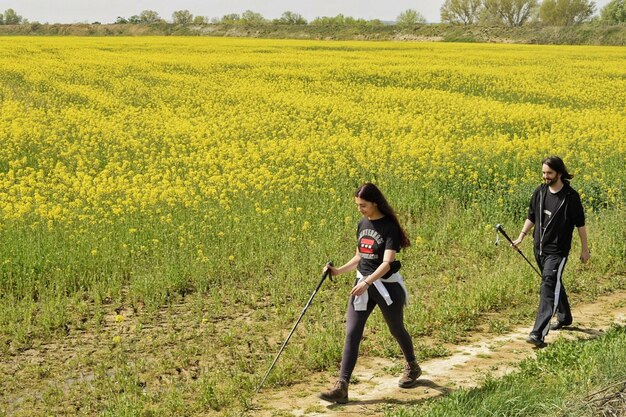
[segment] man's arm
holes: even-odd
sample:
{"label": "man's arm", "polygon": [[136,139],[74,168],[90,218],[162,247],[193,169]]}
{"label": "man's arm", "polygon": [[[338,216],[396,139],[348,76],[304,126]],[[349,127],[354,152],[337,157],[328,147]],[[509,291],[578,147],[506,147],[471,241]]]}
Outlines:
{"label": "man's arm", "polygon": [[582,227],[578,227],[578,231],[581,243],[581,251],[580,260],[584,263],[586,263],[590,258],[590,253],[588,245],[588,241],[587,237],[586,226],[580,226]]}
{"label": "man's arm", "polygon": [[513,245],[517,247],[523,240],[531,231],[534,226],[534,224],[531,220],[527,219],[526,219],[521,231],[518,237],[514,242],[513,240]]}

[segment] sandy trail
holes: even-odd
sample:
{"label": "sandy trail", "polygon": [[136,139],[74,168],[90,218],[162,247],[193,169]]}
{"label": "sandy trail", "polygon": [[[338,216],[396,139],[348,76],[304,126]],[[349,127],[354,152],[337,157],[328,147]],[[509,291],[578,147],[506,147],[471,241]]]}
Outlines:
{"label": "sandy trail", "polygon": [[[264,389],[257,397],[255,415],[262,416],[359,416],[383,416],[384,409],[390,405],[419,403],[425,399],[445,394],[457,388],[479,386],[486,375],[501,376],[515,370],[521,360],[535,355],[536,349],[524,341],[532,328],[528,327],[519,327],[504,335],[478,334],[466,345],[451,346],[451,356],[421,362],[423,373],[418,386],[411,389],[400,389],[397,385],[398,375],[390,375],[388,369],[399,366],[397,361],[381,358],[359,358],[354,374],[359,383],[350,385],[349,403],[345,405],[331,404],[317,398],[317,393],[330,387],[334,381],[330,373],[311,375],[308,381],[280,390]],[[575,322],[573,326],[559,331],[551,331],[545,340],[548,344],[560,337],[571,339],[584,339],[598,336],[613,324],[626,325],[626,291],[598,298],[594,303],[575,305],[572,310]]]}

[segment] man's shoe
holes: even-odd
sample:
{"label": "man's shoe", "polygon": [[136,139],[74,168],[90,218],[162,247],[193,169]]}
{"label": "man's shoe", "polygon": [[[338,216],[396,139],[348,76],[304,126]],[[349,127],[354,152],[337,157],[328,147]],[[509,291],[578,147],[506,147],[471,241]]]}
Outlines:
{"label": "man's shoe", "polygon": [[327,391],[321,392],[318,397],[326,401],[344,404],[348,402],[348,382],[343,380],[338,380],[335,384],[333,388]]}
{"label": "man's shoe", "polygon": [[527,343],[532,344],[537,347],[541,348],[546,346],[545,342],[535,335],[531,334],[526,340]]}
{"label": "man's shoe", "polygon": [[413,387],[417,384],[417,380],[422,372],[420,367],[416,360],[406,363],[405,366],[404,372],[398,383],[399,387],[404,388],[409,388]]}
{"label": "man's shoe", "polygon": [[554,323],[551,323],[550,326],[550,330],[558,330],[564,327],[570,326],[572,324],[571,320],[570,322],[562,322],[558,321]]}

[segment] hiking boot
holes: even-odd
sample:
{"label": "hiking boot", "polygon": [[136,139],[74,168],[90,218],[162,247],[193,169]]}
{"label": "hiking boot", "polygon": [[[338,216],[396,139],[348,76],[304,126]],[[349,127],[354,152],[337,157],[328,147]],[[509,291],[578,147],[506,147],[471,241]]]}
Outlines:
{"label": "hiking boot", "polygon": [[416,360],[414,360],[405,364],[404,372],[398,383],[399,387],[404,388],[409,388],[413,387],[417,384],[417,380],[420,376],[422,372],[420,367]]}
{"label": "hiking boot", "polygon": [[327,391],[321,392],[318,397],[326,401],[344,404],[348,402],[348,382],[343,380],[338,380],[335,384],[333,388]]}
{"label": "hiking boot", "polygon": [[557,322],[550,324],[550,330],[558,330],[564,327],[570,326],[572,324],[571,320],[570,322],[565,322],[557,321]]}
{"label": "hiking boot", "polygon": [[537,336],[533,334],[531,334],[526,340],[527,343],[532,344],[536,347],[541,348],[546,346],[545,342]]}

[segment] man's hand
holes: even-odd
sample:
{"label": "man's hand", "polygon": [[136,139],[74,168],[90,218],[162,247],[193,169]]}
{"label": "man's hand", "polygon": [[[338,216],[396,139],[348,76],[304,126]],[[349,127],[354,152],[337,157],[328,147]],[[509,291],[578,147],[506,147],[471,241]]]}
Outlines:
{"label": "man's hand", "polygon": [[582,249],[581,252],[580,259],[583,264],[587,263],[589,260],[591,256],[589,249]]}

